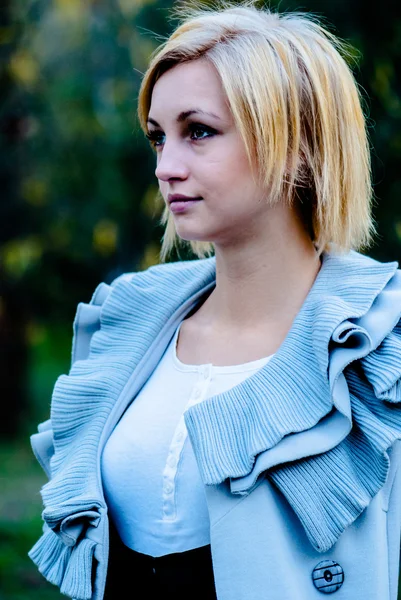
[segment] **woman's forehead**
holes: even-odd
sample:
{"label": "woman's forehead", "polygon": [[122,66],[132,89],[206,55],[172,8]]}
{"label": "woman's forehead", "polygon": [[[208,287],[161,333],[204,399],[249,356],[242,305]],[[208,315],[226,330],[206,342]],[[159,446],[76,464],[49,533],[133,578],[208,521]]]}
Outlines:
{"label": "woman's forehead", "polygon": [[218,74],[213,65],[205,60],[200,59],[179,64],[166,71],[158,80],[153,88],[149,115],[150,119],[157,120],[157,116],[172,115],[179,121],[192,116],[185,113],[195,113],[219,120],[226,120],[229,115],[229,109],[226,96]]}

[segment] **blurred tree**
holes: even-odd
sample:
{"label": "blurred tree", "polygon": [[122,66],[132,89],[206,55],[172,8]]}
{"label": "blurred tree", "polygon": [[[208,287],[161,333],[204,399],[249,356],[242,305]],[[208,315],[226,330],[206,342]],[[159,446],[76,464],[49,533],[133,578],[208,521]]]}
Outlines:
{"label": "blurred tree", "polygon": [[[0,188],[1,192],[0,219],[0,246],[11,244],[27,217],[21,214],[18,190],[20,170],[16,157],[23,130],[23,103],[17,101],[17,87],[7,68],[17,46],[20,32],[18,24],[13,21],[11,11],[11,2],[7,0],[3,4],[0,13],[0,89],[4,100],[0,106]],[[17,429],[20,417],[27,408],[26,379],[27,350],[25,339],[27,316],[24,297],[13,279],[5,276],[3,260],[0,264],[0,368],[1,396],[4,400],[0,424],[0,435],[13,434]]]}
{"label": "blurred tree", "polygon": [[71,323],[77,301],[87,301],[100,280],[110,280],[121,272],[144,267],[143,257],[152,263],[157,260],[160,232],[155,225],[154,187],[151,183],[153,157],[135,122],[136,97],[140,82],[140,75],[156,42],[146,39],[141,41],[134,19],[149,21],[150,5],[126,2],[93,2],[32,0],[7,5],[2,11],[4,22],[1,44],[2,56],[2,86],[5,96],[1,110],[2,124],[0,170],[3,183],[0,210],[0,274],[2,285],[2,331],[1,396],[12,398],[10,412],[2,421],[2,432],[13,436],[18,425],[17,416],[25,416],[23,388],[29,333],[35,323]]}

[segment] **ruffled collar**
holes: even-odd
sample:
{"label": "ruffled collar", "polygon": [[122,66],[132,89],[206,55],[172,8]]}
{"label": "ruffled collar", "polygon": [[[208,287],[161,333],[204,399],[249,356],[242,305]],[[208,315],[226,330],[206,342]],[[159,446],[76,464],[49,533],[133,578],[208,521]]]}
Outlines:
{"label": "ruffled collar", "polygon": [[313,546],[319,551],[326,551],[335,543],[342,531],[358,517],[384,483],[388,469],[387,449],[401,434],[401,413],[398,406],[389,408],[383,400],[400,401],[393,384],[390,398],[386,396],[387,380],[398,380],[401,375],[401,340],[395,327],[401,316],[401,281],[397,263],[382,264],[352,251],[348,256],[324,255],[322,267],[281,348],[262,369],[230,390],[191,407],[184,416],[204,483],[214,486],[229,478],[231,492],[249,494],[262,473],[271,478],[287,499],[300,519]]}

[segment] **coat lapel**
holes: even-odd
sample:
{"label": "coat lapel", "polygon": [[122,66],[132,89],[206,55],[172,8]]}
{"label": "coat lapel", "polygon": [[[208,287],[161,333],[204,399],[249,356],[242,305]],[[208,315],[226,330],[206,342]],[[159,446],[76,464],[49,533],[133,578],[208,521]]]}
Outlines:
{"label": "coat lapel", "polygon": [[[235,387],[190,408],[186,413],[186,423],[204,483],[214,486],[229,478],[231,493],[249,494],[262,472],[271,478],[287,499],[300,519],[314,548],[322,552],[331,547],[345,528],[356,519],[384,483],[388,469],[387,450],[396,438],[401,437],[401,412],[399,406],[390,409],[379,402],[362,369],[356,361],[365,357],[369,364],[375,363],[369,376],[385,378],[389,368],[395,381],[401,377],[401,340],[392,330],[401,316],[401,285],[396,263],[382,264],[356,253],[345,256],[324,255],[322,267],[315,282],[280,349],[262,369]],[[383,354],[380,345],[390,335],[397,339],[388,350],[385,363],[371,353]],[[336,364],[330,369],[332,355]],[[375,332],[374,341],[370,332],[373,328]]]}

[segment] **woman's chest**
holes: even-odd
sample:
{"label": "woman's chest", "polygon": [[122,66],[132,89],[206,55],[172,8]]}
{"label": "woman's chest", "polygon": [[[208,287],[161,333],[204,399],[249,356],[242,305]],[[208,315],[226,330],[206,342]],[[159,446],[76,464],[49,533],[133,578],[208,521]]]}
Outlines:
{"label": "woman's chest", "polygon": [[180,327],[179,335],[177,340],[176,351],[178,357],[181,362],[194,365],[211,364],[215,366],[231,366],[240,365],[265,358],[275,353],[284,339],[283,334],[273,328],[263,327],[251,330],[246,330],[240,327],[236,329],[204,327],[190,318],[183,321]]}

